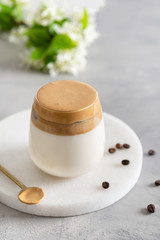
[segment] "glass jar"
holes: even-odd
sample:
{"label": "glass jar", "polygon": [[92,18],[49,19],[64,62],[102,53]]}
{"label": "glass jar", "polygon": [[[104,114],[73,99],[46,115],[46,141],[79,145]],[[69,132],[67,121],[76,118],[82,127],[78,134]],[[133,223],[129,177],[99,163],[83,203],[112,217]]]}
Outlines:
{"label": "glass jar", "polygon": [[58,81],[52,82],[41,87],[38,91],[34,100],[31,113],[30,130],[29,145],[31,158],[36,165],[42,170],[52,175],[62,177],[74,177],[86,173],[94,168],[99,162],[103,156],[104,152],[105,136],[104,123],[103,121],[101,105],[99,100],[97,91],[94,88],[87,84],[79,81],[63,80],[65,81]]}

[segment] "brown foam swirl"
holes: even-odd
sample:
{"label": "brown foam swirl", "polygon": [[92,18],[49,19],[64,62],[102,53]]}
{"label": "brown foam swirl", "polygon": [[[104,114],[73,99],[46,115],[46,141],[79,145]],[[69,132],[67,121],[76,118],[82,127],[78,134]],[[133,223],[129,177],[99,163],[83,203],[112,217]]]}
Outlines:
{"label": "brown foam swirl", "polygon": [[102,112],[100,103],[97,92],[94,88],[87,84],[82,82],[67,80],[62,81],[58,81],[47,84],[40,88],[36,95],[33,105],[32,109],[31,118],[33,124],[40,129],[44,131],[52,134],[63,135],[73,135],[85,133],[95,128],[102,118]]}

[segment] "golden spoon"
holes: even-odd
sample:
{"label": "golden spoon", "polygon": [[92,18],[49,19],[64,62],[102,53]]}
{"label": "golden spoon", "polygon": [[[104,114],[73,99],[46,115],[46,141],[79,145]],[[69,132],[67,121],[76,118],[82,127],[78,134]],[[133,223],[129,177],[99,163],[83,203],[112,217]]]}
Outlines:
{"label": "golden spoon", "polygon": [[0,170],[7,176],[22,189],[19,194],[18,197],[21,202],[28,204],[34,204],[38,203],[43,199],[44,195],[44,193],[42,189],[38,187],[27,187],[15,177],[3,167],[0,164]]}

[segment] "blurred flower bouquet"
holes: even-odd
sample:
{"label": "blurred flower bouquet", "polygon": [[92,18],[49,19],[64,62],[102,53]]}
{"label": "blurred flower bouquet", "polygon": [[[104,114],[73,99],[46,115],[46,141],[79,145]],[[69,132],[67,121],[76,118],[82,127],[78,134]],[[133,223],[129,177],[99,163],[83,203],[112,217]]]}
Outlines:
{"label": "blurred flower bouquet", "polygon": [[90,44],[97,38],[98,34],[96,30],[95,19],[95,14],[91,14],[85,9],[69,9],[66,5],[61,6],[53,0],[43,0],[39,6],[35,11],[27,10],[30,0],[0,0],[0,32],[7,32],[9,41],[15,43],[21,43],[25,46],[24,55],[24,62],[29,66],[35,69],[49,72],[51,76],[61,73],[69,73],[76,74],[85,68],[87,49]]}

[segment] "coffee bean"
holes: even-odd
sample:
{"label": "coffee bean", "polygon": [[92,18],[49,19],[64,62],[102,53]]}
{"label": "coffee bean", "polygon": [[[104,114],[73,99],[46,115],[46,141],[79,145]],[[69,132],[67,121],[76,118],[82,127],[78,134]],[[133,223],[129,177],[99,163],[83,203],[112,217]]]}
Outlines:
{"label": "coffee bean", "polygon": [[124,142],[123,147],[126,149],[130,148],[130,145],[126,143],[125,144]]}
{"label": "coffee bean", "polygon": [[155,212],[155,205],[153,204],[149,204],[147,207],[148,212],[153,213]]}
{"label": "coffee bean", "polygon": [[154,155],[155,155],[156,152],[155,151],[151,149],[151,150],[148,151],[148,155],[151,155],[149,156]]}
{"label": "coffee bean", "polygon": [[121,145],[123,144],[117,143],[116,146],[117,149],[122,149],[123,146]]}
{"label": "coffee bean", "polygon": [[108,149],[109,153],[113,153],[117,150],[114,148],[110,148]]}
{"label": "coffee bean", "polygon": [[156,186],[160,186],[160,180],[156,180],[155,183]]}
{"label": "coffee bean", "polygon": [[103,182],[102,185],[102,187],[106,189],[109,188],[109,183],[107,182]]}
{"label": "coffee bean", "polygon": [[121,164],[122,162],[122,165],[129,165],[130,163],[130,161],[126,159],[122,160]]}

